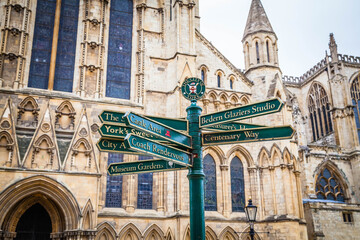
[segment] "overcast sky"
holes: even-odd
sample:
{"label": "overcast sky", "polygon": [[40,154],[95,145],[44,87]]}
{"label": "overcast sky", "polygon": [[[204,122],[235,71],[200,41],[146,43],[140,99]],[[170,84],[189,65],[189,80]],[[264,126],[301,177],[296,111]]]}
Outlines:
{"label": "overcast sky", "polygon": [[[325,50],[328,50],[329,34],[333,31],[338,47],[338,53],[356,56],[360,56],[360,0],[261,0],[271,24],[278,38],[279,58],[279,63],[284,75],[300,76],[325,57]],[[200,0],[201,33],[226,57],[237,67],[243,69],[244,65],[243,51],[241,42],[251,2],[251,0]]]}

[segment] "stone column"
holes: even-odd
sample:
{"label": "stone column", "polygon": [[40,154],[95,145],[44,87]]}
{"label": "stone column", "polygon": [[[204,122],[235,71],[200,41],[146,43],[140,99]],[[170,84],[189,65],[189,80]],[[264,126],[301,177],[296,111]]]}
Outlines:
{"label": "stone column", "polygon": [[[224,165],[220,165],[221,174],[222,184],[222,194],[223,210],[223,214],[225,217],[229,217],[231,212],[231,203],[230,205],[231,197],[231,182],[229,176],[229,167],[230,166],[222,164]],[[229,185],[230,187],[230,193],[229,190]],[[229,197],[230,195],[230,199]]]}

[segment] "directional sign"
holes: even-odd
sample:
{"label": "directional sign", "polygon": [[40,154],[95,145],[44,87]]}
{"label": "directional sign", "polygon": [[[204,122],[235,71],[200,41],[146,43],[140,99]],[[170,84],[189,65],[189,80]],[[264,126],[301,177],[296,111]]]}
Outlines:
{"label": "directional sign", "polygon": [[128,126],[144,131],[155,136],[171,142],[175,143],[184,147],[191,148],[191,137],[167,126],[145,117],[140,116],[131,112],[127,112],[124,116],[124,119],[127,125]]}
{"label": "directional sign", "polygon": [[142,156],[142,153],[138,153],[127,148],[124,143],[124,140],[110,139],[105,138],[101,138],[97,143],[97,147],[98,147],[100,151],[112,152],[128,154],[141,154]]}
{"label": "directional sign", "polygon": [[278,98],[274,98],[263,102],[260,102],[243,106],[214,113],[200,116],[200,127],[206,127],[222,123],[245,119],[268,114],[278,112],[280,111],[283,105],[282,101]]}
{"label": "directional sign", "polygon": [[170,161],[164,160],[147,160],[145,161],[130,162],[118,163],[113,163],[109,165],[108,169],[108,173],[111,175],[121,175],[137,173],[153,172],[170,171],[187,169],[185,166],[174,163]]}
{"label": "directional sign", "polygon": [[245,130],[241,130],[222,132],[204,133],[202,136],[202,140],[203,146],[210,145],[219,145],[240,143],[249,142],[260,141],[275,140],[292,138],[295,132],[291,126],[281,126],[279,127],[272,127],[253,129]]}
{"label": "directional sign", "polygon": [[188,153],[184,151],[175,148],[149,140],[145,138],[133,135],[134,134],[129,134],[125,139],[125,146],[131,150],[140,152],[163,159],[172,161],[182,165],[189,166],[192,164],[191,159]]}
{"label": "directional sign", "polygon": [[148,139],[159,140],[159,138],[152,135],[148,133],[132,128],[124,126],[118,125],[107,124],[103,124],[99,129],[101,136],[106,137],[125,139],[126,135],[132,133],[136,135],[148,138]]}
{"label": "directional sign", "polygon": [[[188,131],[188,121],[183,119],[164,118],[160,117],[148,116],[147,117],[160,123],[168,126],[171,128],[181,131]],[[125,125],[125,121],[124,121],[123,117],[125,114],[124,112],[104,111],[99,115],[99,117],[102,123],[103,122],[115,124]]]}
{"label": "directional sign", "polygon": [[218,130],[220,131],[242,130],[256,128],[262,128],[267,126],[259,125],[250,124],[244,123],[232,122],[230,123],[225,123],[209,126],[205,128],[202,129],[207,130]]}

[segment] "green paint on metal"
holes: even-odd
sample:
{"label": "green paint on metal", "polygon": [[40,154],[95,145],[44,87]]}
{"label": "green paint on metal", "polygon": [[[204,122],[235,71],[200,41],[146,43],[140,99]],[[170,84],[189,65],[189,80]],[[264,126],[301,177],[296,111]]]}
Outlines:
{"label": "green paint on metal", "polygon": [[103,124],[99,129],[100,134],[104,137],[118,138],[123,139],[127,136],[126,135],[131,133],[135,135],[145,137],[149,139],[155,140],[159,140],[159,138],[152,135],[148,133],[132,128],[124,126],[119,125]]}
{"label": "green paint on metal", "polygon": [[182,92],[182,95],[187,99],[192,101],[194,100],[198,100],[202,98],[205,92],[205,86],[204,82],[201,79],[197,78],[187,78],[183,83],[181,88]]}
{"label": "green paint on metal", "polygon": [[266,101],[250,104],[243,106],[214,113],[200,116],[200,127],[206,127],[223,123],[228,122],[260,116],[272,113],[279,112],[283,105],[282,101],[278,98],[274,98]]}
{"label": "green paint on metal", "polygon": [[117,153],[132,154],[138,154],[142,155],[142,153],[138,153],[127,148],[124,143],[124,140],[116,139],[101,138],[97,143],[97,146],[100,151],[113,152]]}
{"label": "green paint on metal", "polygon": [[129,112],[127,112],[124,116],[125,121],[128,126],[135,128],[153,135],[160,138],[191,149],[191,137],[187,135],[160,123],[142,116]]}
{"label": "green paint on metal", "polygon": [[132,134],[128,134],[124,140],[126,148],[135,151],[141,152],[145,154],[157,157],[163,159],[175,162],[182,165],[189,166],[191,165],[191,160],[190,155],[186,152],[169,146],[152,141],[142,137],[136,136]]}
{"label": "green paint on metal", "polygon": [[[179,131],[188,131],[188,121],[183,119],[164,118],[160,117],[150,116],[146,116],[146,117],[156,121],[169,127],[175,129]],[[107,123],[120,125],[124,125],[126,124],[123,118],[125,114],[124,112],[104,111],[99,115],[99,119],[104,123]]]}
{"label": "green paint on metal", "polygon": [[243,123],[232,122],[230,123],[225,123],[209,126],[205,128],[202,129],[207,130],[214,130],[225,131],[240,130],[256,128],[258,128],[267,127],[262,125],[258,125]]}
{"label": "green paint on metal", "polygon": [[111,175],[121,175],[137,173],[154,172],[171,171],[188,169],[182,165],[177,164],[170,161],[164,160],[147,160],[145,161],[130,162],[118,163],[113,163],[109,165],[108,169],[108,173]]}
{"label": "green paint on metal", "polygon": [[241,130],[222,132],[204,133],[202,136],[202,140],[203,146],[210,145],[218,145],[239,143],[252,142],[275,140],[287,139],[292,138],[295,132],[291,126],[281,126],[279,127],[272,127],[253,129],[245,130]]}

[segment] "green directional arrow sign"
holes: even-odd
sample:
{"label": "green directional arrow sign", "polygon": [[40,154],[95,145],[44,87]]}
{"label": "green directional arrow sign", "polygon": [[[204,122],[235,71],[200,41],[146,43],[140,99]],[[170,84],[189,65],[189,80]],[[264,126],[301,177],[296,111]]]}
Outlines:
{"label": "green directional arrow sign", "polygon": [[191,166],[191,160],[190,155],[186,152],[169,146],[152,141],[142,137],[136,136],[132,134],[128,134],[125,139],[125,146],[131,150],[140,152],[163,159],[172,161],[185,166]]}
{"label": "green directional arrow sign", "polygon": [[123,139],[125,138],[127,134],[134,133],[132,134],[136,135],[148,138],[148,139],[159,140],[159,138],[152,135],[148,133],[132,128],[124,126],[118,125],[107,124],[103,124],[99,129],[100,134],[104,137],[118,138]]}
{"label": "green directional arrow sign", "polygon": [[223,131],[240,130],[249,129],[266,127],[267,126],[259,125],[250,124],[244,123],[233,122],[229,123],[226,123],[218,124],[206,127],[207,128],[202,128],[205,130],[216,130]]}
{"label": "green directional arrow sign", "polygon": [[130,112],[127,112],[124,116],[124,118],[126,125],[140,130],[148,133],[165,140],[172,142],[176,144],[184,147],[191,148],[191,137],[185,134],[171,128],[167,126],[150,119]]}
{"label": "green directional arrow sign", "polygon": [[127,148],[124,143],[124,140],[116,139],[112,139],[102,138],[97,142],[97,146],[100,151],[112,152],[128,154],[142,154],[135,151],[133,151]]}
{"label": "green directional arrow sign", "polygon": [[283,105],[282,101],[278,98],[274,98],[266,101],[246,105],[231,109],[210,114],[200,116],[200,127],[202,128],[223,123],[228,122],[260,116],[272,113],[279,112]]}
{"label": "green directional arrow sign", "polygon": [[222,132],[204,133],[202,136],[202,142],[204,146],[231,144],[240,143],[259,141],[278,140],[292,138],[295,132],[291,126],[281,126],[279,127],[270,127],[254,129],[245,130],[241,130]]}
{"label": "green directional arrow sign", "polygon": [[137,173],[154,172],[168,171],[181,170],[187,169],[185,166],[177,164],[173,162],[165,160],[148,160],[144,161],[131,162],[117,163],[113,163],[109,165],[108,169],[108,173],[111,175],[121,175]]}
{"label": "green directional arrow sign", "polygon": [[[188,121],[186,120],[180,119],[166,118],[150,116],[147,116],[147,118],[154,120],[171,128],[175,129],[179,131],[188,131]],[[124,112],[104,111],[99,115],[99,117],[102,123],[103,122],[115,124],[125,125],[125,121],[124,121],[123,117],[125,114]]]}

